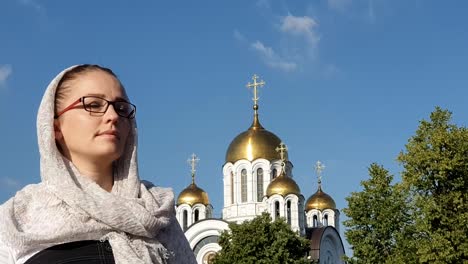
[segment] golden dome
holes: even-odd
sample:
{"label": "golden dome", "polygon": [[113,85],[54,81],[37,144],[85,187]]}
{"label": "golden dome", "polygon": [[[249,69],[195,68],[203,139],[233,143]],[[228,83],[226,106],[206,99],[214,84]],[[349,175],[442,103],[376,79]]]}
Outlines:
{"label": "golden dome", "polygon": [[289,194],[293,194],[300,195],[300,189],[296,182],[290,177],[286,176],[283,171],[279,176],[274,179],[268,186],[266,192],[266,193],[268,197],[275,194],[279,194],[283,196],[283,197]]}
{"label": "golden dome", "polygon": [[331,196],[322,191],[320,184],[319,187],[316,193],[311,196],[307,201],[305,206],[305,210],[306,212],[312,209],[324,210],[325,209],[336,209],[336,205],[334,200],[333,200]]}
{"label": "golden dome", "polygon": [[[255,109],[254,119],[252,125],[247,131],[243,132],[236,137],[229,146],[226,155],[226,162],[235,162],[242,159],[246,159],[252,161],[259,158],[263,158],[271,161],[274,160],[281,159],[280,154],[276,150],[277,147],[282,141],[274,134],[263,128],[259,122],[257,110]],[[285,157],[287,160],[287,153]]]}
{"label": "golden dome", "polygon": [[188,204],[192,206],[198,203],[205,204],[203,205],[207,205],[209,204],[209,200],[208,195],[204,190],[200,188],[193,182],[179,194],[177,201],[177,205],[184,204]]}

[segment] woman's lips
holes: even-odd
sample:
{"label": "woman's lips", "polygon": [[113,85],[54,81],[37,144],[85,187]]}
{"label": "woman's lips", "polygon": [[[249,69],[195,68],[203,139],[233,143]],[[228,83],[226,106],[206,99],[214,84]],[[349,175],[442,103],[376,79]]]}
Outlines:
{"label": "woman's lips", "polygon": [[116,130],[108,130],[98,134],[98,136],[106,137],[109,138],[113,138],[120,139],[119,134]]}

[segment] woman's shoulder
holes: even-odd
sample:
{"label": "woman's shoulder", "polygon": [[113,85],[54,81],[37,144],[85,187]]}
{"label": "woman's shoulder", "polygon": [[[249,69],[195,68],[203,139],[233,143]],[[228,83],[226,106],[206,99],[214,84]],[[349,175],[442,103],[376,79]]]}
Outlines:
{"label": "woman's shoulder", "polygon": [[16,204],[20,203],[28,204],[33,201],[36,200],[42,196],[47,191],[44,187],[44,184],[40,183],[36,184],[30,184],[25,186],[21,189],[13,196],[4,203],[0,205],[0,208],[10,203],[14,203]]}
{"label": "woman's shoulder", "polygon": [[[149,181],[141,180],[141,185],[144,186],[141,190],[140,196],[145,196],[143,193],[148,192],[152,195],[152,199],[156,201],[159,205],[160,207],[169,206],[173,207],[173,210],[175,205],[174,202],[175,202],[174,197],[174,193],[172,188],[164,187],[157,186],[150,182]],[[175,209],[173,213],[175,216]]]}
{"label": "woman's shoulder", "polygon": [[163,187],[156,185],[149,181],[145,180],[140,180],[141,184],[148,190],[154,194],[156,194],[155,193],[159,195],[166,196],[170,197],[174,195],[173,189],[169,187]]}
{"label": "woman's shoulder", "polygon": [[14,264],[15,262],[11,253],[11,251],[8,247],[7,248],[1,240],[0,242],[0,263],[5,264]]}
{"label": "woman's shoulder", "polygon": [[[19,213],[24,216],[34,216],[37,212],[41,212],[45,210],[48,206],[58,202],[51,198],[45,199],[45,197],[54,197],[49,195],[46,195],[47,191],[43,184],[32,184],[26,186],[17,192],[14,196],[9,199],[4,203],[0,205],[0,225],[0,229],[5,228],[5,224],[11,222],[4,219],[15,219]],[[0,240],[2,239],[0,236]]]}

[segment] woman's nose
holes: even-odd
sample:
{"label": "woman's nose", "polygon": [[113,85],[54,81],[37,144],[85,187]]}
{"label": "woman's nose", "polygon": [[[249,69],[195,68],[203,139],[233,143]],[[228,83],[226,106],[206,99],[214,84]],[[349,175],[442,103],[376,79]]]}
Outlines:
{"label": "woman's nose", "polygon": [[110,104],[105,114],[106,121],[110,121],[115,122],[119,119],[119,115],[116,112],[114,107],[115,106]]}

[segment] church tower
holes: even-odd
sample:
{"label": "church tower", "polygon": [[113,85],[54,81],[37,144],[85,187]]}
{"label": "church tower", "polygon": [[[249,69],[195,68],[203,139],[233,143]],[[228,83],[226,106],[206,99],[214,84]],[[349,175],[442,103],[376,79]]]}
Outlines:
{"label": "church tower", "polygon": [[331,196],[326,193],[322,190],[321,178],[321,174],[325,167],[320,161],[317,161],[315,168],[318,178],[318,188],[316,192],[311,196],[310,196],[305,205],[306,216],[307,222],[307,227],[310,228],[332,226],[339,232],[339,210],[337,210],[335,202]]}
{"label": "church tower", "polygon": [[304,216],[304,198],[301,193],[299,187],[292,177],[286,173],[286,165],[288,161],[285,158],[288,149],[284,143],[280,143],[280,146],[275,149],[281,154],[282,165],[280,175],[272,180],[270,184],[268,185],[264,201],[268,206],[268,210],[273,220],[274,220],[282,216],[290,226],[292,230],[297,232],[302,235],[305,235]]}
{"label": "church tower", "polygon": [[191,172],[192,180],[191,184],[180,193],[177,200],[176,209],[176,217],[179,223],[184,231],[188,229],[192,225],[196,223],[201,220],[212,217],[213,208],[209,201],[208,194],[202,189],[197,186],[195,182],[195,178],[196,166],[200,159],[193,153],[191,157],[188,161],[191,167]]}
{"label": "church tower", "polygon": [[[224,194],[223,219],[227,221],[231,221],[239,223],[244,221],[252,219],[268,209],[266,204],[263,201],[267,191],[267,187],[274,178],[278,176],[282,169],[282,162],[280,154],[275,150],[281,143],[280,138],[273,133],[267,130],[260,124],[258,112],[259,107],[258,102],[258,89],[266,84],[264,81],[258,81],[258,75],[252,77],[253,83],[247,83],[247,88],[253,88],[254,97],[253,98],[254,103],[253,108],[254,112],[252,124],[248,130],[241,133],[230,143],[226,155],[225,163],[223,167]],[[289,161],[286,165],[286,172],[290,172],[293,166]],[[287,160],[287,152],[285,156]]]}

